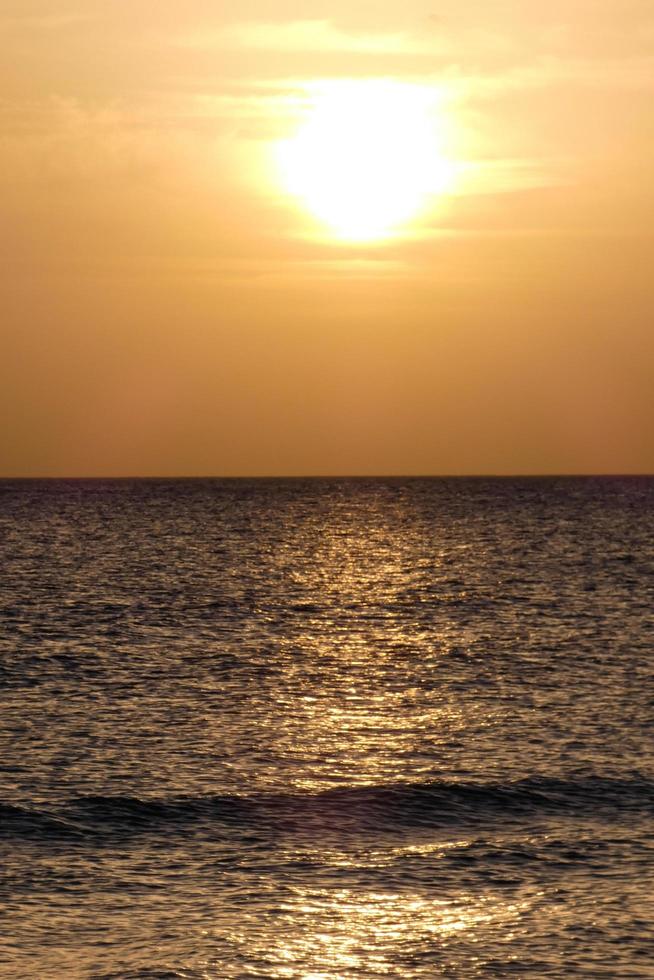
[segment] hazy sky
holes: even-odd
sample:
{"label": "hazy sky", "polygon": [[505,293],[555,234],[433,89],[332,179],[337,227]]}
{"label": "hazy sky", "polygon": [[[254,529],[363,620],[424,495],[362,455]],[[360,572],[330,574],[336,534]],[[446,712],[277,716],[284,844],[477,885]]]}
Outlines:
{"label": "hazy sky", "polygon": [[[654,116],[654,6],[650,0],[457,0],[366,3],[243,0],[0,0],[0,285],[2,297],[0,369],[0,473],[6,475],[161,475],[623,472],[654,472]],[[340,187],[323,188],[340,167],[364,166],[374,188],[397,152],[451,168],[446,188],[425,194],[413,215],[368,242],[343,239],[283,176],[277,148],[313,122],[318,149],[299,177],[333,208]],[[397,91],[420,106],[440,153],[413,143],[383,94]],[[379,172],[356,147],[360,92],[383,121]],[[379,207],[413,189],[414,173],[400,169]],[[315,115],[322,96],[337,109],[333,130]],[[342,114],[355,122],[350,134],[337,128]]]}

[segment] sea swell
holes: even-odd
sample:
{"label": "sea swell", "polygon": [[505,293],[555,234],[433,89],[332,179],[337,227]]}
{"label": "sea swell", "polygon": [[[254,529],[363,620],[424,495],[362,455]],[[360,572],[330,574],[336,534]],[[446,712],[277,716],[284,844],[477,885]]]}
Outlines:
{"label": "sea swell", "polygon": [[239,827],[272,825],[280,829],[337,829],[342,831],[390,831],[401,828],[483,824],[514,819],[527,820],[549,815],[569,816],[646,814],[654,810],[654,781],[636,777],[625,779],[589,777],[574,779],[539,777],[503,783],[436,781],[375,786],[352,786],[313,793],[299,792],[245,796],[218,795],[162,799],[106,795],[77,797],[52,807],[0,804],[0,835],[4,837],[82,837],[114,833],[153,831],[171,832],[176,827],[192,824],[220,824]]}

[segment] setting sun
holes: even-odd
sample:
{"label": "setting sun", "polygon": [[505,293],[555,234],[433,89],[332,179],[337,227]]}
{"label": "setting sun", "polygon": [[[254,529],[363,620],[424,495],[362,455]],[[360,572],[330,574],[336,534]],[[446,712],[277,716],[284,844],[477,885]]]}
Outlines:
{"label": "setting sun", "polygon": [[345,241],[370,241],[391,236],[424,208],[429,197],[446,191],[452,184],[455,167],[442,153],[442,128],[437,93],[427,87],[385,80],[343,81],[319,84],[313,90],[308,116],[294,136],[276,145],[277,160],[283,183],[334,236]]}

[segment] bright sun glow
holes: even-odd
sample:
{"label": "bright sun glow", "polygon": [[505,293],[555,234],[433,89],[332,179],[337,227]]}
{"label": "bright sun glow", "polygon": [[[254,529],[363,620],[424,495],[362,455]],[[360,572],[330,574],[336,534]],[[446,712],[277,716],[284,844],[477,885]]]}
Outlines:
{"label": "bright sun glow", "polygon": [[422,210],[430,196],[442,193],[452,185],[455,168],[442,151],[442,118],[440,114],[437,93],[428,87],[384,80],[348,81],[315,83],[310,92],[312,98],[308,116],[294,136],[276,145],[277,159],[284,185],[338,238],[347,241],[371,241],[389,237]]}

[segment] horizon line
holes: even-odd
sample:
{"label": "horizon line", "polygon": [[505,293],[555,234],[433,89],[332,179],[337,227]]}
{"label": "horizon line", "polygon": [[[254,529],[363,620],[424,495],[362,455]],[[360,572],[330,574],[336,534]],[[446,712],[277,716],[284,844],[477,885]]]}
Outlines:
{"label": "horizon line", "polygon": [[379,480],[472,479],[565,479],[620,478],[654,478],[654,472],[638,471],[615,471],[587,472],[572,471],[568,472],[526,472],[504,473],[499,472],[455,473],[374,473],[367,474],[347,473],[306,473],[278,474],[272,473],[250,474],[128,474],[115,475],[103,474],[90,475],[86,474],[34,475],[17,474],[13,475],[0,475],[0,482],[19,481],[75,480],[86,481],[151,481],[178,480],[182,481],[223,480]]}

